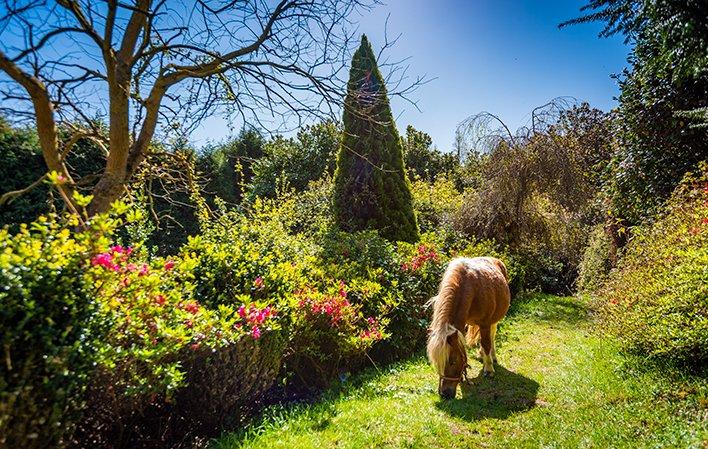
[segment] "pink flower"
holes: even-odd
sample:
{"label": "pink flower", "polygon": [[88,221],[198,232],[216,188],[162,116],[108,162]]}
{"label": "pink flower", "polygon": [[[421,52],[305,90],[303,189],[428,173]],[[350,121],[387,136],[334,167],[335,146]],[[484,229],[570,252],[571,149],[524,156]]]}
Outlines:
{"label": "pink flower", "polygon": [[172,269],[175,265],[175,262],[172,260],[167,260],[164,265],[164,269],[168,271]]}
{"label": "pink flower", "polygon": [[148,274],[149,272],[149,267],[147,264],[143,263],[144,264],[141,264],[138,274],[140,276],[144,276]]}
{"label": "pink flower", "polygon": [[263,288],[264,284],[262,277],[258,276],[254,281],[254,286],[259,289]]}
{"label": "pink flower", "polygon": [[166,303],[166,299],[163,295],[159,294],[156,298],[155,303],[161,306],[162,306]]}
{"label": "pink flower", "polygon": [[137,270],[137,265],[133,263],[130,263],[126,265],[126,270],[130,272],[133,272]]}
{"label": "pink flower", "polygon": [[197,342],[192,344],[191,343],[190,348],[191,350],[195,351],[199,349],[201,345],[201,343]]}
{"label": "pink flower", "polygon": [[111,253],[107,252],[98,254],[91,259],[92,265],[97,266],[101,266],[107,269],[117,271],[118,266],[113,263],[113,257]]}
{"label": "pink flower", "polygon": [[252,329],[251,334],[252,338],[255,339],[259,339],[261,335],[261,333],[260,329],[256,326],[255,325]]}
{"label": "pink flower", "polygon": [[241,305],[238,310],[238,313],[241,318],[245,318],[246,316],[245,306],[243,305]]}

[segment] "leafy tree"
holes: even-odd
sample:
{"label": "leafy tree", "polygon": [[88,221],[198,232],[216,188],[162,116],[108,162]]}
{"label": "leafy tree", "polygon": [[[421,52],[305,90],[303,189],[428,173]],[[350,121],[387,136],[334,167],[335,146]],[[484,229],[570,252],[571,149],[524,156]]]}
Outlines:
{"label": "leafy tree", "polygon": [[[537,285],[548,291],[566,293],[571,289],[590,228],[604,217],[597,211],[595,198],[602,184],[602,167],[606,166],[611,155],[611,115],[582,104],[560,112],[554,123],[522,135],[493,135],[496,145],[487,157],[482,169],[482,182],[479,188],[467,193],[462,206],[454,219],[454,226],[460,231],[478,238],[494,240],[505,245],[528,261],[534,272],[528,272],[526,282],[530,285]],[[475,121],[489,121],[489,115],[477,115],[466,126],[476,127]],[[546,115],[542,108],[536,108],[531,116],[537,118]],[[500,127],[508,129],[502,122]]]}
{"label": "leafy tree", "polygon": [[657,0],[653,1],[633,0],[592,0],[582,9],[590,13],[567,22],[560,26],[593,21],[604,21],[606,25],[600,36],[606,36],[621,33],[634,44],[631,57],[632,67],[626,71],[620,83],[621,89],[618,123],[619,150],[615,158],[613,176],[608,186],[613,212],[633,225],[653,216],[686,172],[695,169],[698,163],[708,157],[708,67],[708,2],[697,0]]}
{"label": "leafy tree", "polygon": [[207,194],[216,195],[228,203],[237,204],[242,200],[242,192],[246,185],[250,183],[254,175],[254,165],[264,154],[265,139],[260,132],[252,128],[243,128],[236,138],[225,143],[203,149],[198,162],[198,167],[201,172],[208,180],[205,187]]}
{"label": "leafy tree", "polygon": [[336,156],[341,136],[341,132],[337,123],[330,121],[326,121],[317,124],[308,126],[299,131],[296,139],[279,137],[264,145],[264,156],[253,163],[253,169],[254,175],[249,190],[250,195],[261,197],[274,197],[279,187],[279,182],[283,183],[288,187],[300,192],[304,191],[310,182],[320,179],[326,174],[333,176],[336,166]]}
{"label": "leafy tree", "polygon": [[420,131],[409,125],[406,129],[406,135],[404,139],[404,157],[405,163],[409,176],[418,177],[432,183],[441,174],[452,175],[459,166],[458,161],[454,154],[440,152],[437,148],[432,146],[432,138],[427,133]]}
{"label": "leafy tree", "polygon": [[418,227],[412,205],[410,186],[404,167],[402,143],[393,119],[383,78],[378,68],[372,48],[366,36],[362,36],[360,47],[353,56],[343,118],[344,132],[338,156],[335,177],[334,209],[337,223],[343,229],[350,231],[376,228],[387,240],[413,242],[419,239]]}

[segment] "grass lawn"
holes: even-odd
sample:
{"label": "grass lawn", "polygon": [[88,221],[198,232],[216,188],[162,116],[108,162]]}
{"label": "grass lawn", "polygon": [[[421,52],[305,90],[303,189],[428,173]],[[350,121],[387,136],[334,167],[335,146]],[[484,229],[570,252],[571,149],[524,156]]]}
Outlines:
{"label": "grass lawn", "polygon": [[211,444],[213,449],[257,448],[459,448],[494,447],[517,448],[651,448],[655,447],[708,448],[708,386],[705,380],[686,377],[674,372],[659,374],[636,369],[639,364],[618,354],[612,341],[597,333],[588,309],[580,299],[538,295],[516,302],[498,330],[498,364],[495,378],[481,378],[481,363],[471,358],[474,377],[450,402],[439,399],[436,390],[437,375],[422,357],[386,369],[382,372],[370,371],[332,389],[314,404],[272,407],[264,412],[262,419],[241,432],[225,435]]}

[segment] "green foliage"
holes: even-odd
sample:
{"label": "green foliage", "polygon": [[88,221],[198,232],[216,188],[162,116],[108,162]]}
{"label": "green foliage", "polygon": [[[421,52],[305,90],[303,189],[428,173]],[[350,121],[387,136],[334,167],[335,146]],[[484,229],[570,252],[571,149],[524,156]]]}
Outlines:
{"label": "green foliage", "polygon": [[619,336],[625,348],[655,361],[687,366],[703,371],[708,363],[708,290],[708,273],[705,268],[708,264],[708,168],[704,164],[700,176],[688,176],[668,203],[664,215],[653,224],[634,230],[634,234],[616,271],[612,273],[605,287],[599,292],[606,325],[610,331]]}
{"label": "green foliage", "polygon": [[607,187],[613,214],[633,225],[641,223],[659,212],[663,203],[671,194],[685,173],[696,168],[698,163],[708,157],[708,128],[704,127],[705,109],[708,105],[708,56],[705,50],[708,46],[708,4],[701,1],[662,0],[649,2],[637,0],[593,0],[584,8],[593,12],[569,23],[605,20],[606,26],[602,34],[606,36],[620,32],[633,42],[631,70],[626,71],[620,82],[621,92],[618,113],[618,131],[619,149],[614,161],[614,168]]}
{"label": "green foliage", "polygon": [[344,230],[353,231],[372,229],[378,230],[382,236],[392,241],[416,241],[419,237],[416,219],[413,209],[409,182],[404,168],[402,145],[391,111],[383,78],[378,68],[372,48],[366,37],[362,36],[361,45],[353,57],[345,101],[343,121],[344,131],[338,156],[335,178],[334,209],[337,224]]}
{"label": "green foliage", "polygon": [[257,160],[263,157],[265,140],[259,131],[251,128],[243,128],[237,137],[224,143],[208,146],[202,149],[198,158],[197,169],[204,174],[207,181],[205,188],[208,195],[215,195],[230,204],[237,204],[241,201],[243,192],[254,176],[253,165]]}
{"label": "green foliage", "polygon": [[76,236],[59,226],[52,218],[43,217],[30,226],[22,225],[16,235],[10,235],[6,229],[0,231],[0,319],[2,331],[3,362],[0,366],[0,442],[5,447],[29,447],[62,446],[71,433],[82,408],[83,393],[105,329],[105,318],[101,316],[93,281],[86,273],[86,262],[96,245],[102,242],[92,240],[90,232]]}
{"label": "green foliage", "polygon": [[611,238],[604,225],[597,225],[591,232],[579,266],[579,272],[577,282],[577,288],[579,292],[591,293],[596,291],[604,285],[612,268],[612,261],[609,259],[612,251],[612,243]]}
{"label": "green foliage", "polygon": [[334,173],[336,162],[336,154],[341,137],[341,132],[336,123],[327,121],[313,125],[307,126],[299,131],[296,139],[280,137],[275,138],[264,145],[262,157],[254,162],[252,168],[254,175],[249,187],[249,196],[254,197],[276,197],[281,184],[298,192],[304,191],[308,184],[327,175],[331,177]]}
{"label": "green foliage", "polygon": [[432,138],[427,134],[421,131],[417,130],[409,124],[406,129],[406,135],[403,142],[404,159],[406,168],[409,176],[413,179],[420,178],[432,183],[441,175],[450,176],[459,168],[459,163],[455,155],[448,153],[443,153],[436,148],[432,147]]}
{"label": "green foliage", "polygon": [[450,227],[451,223],[452,217],[462,205],[463,200],[463,196],[456,188],[454,182],[440,175],[431,183],[421,179],[416,179],[412,182],[411,191],[413,198],[413,206],[417,217],[421,232],[431,232],[439,229],[442,227]]}
{"label": "green foliage", "polygon": [[[13,127],[0,116],[0,175],[4,181],[0,194],[12,191],[25,189],[47,173],[47,168],[43,158],[36,133],[32,128],[22,127]],[[56,208],[64,207],[58,195],[56,200],[50,195],[50,184],[42,183],[29,191],[0,206],[0,226],[11,225],[13,230],[18,230],[19,223],[28,223]],[[86,178],[84,187],[91,187],[91,177],[103,170],[104,156],[102,151],[93,141],[86,139],[79,139],[67,156],[66,164],[72,177],[76,179]],[[66,130],[60,130],[60,138],[68,140]]]}

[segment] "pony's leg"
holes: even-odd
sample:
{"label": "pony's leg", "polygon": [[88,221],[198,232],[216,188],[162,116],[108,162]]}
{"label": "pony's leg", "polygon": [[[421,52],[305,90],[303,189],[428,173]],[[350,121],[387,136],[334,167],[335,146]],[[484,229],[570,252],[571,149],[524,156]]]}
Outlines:
{"label": "pony's leg", "polygon": [[480,334],[482,354],[483,368],[484,374],[485,376],[494,374],[494,369],[492,359],[492,349],[491,326],[486,326],[484,327],[480,327]]}
{"label": "pony's leg", "polygon": [[498,363],[496,352],[495,344],[497,327],[497,323],[493,323],[491,327],[491,333],[490,331],[491,337],[491,356],[493,363]]}

